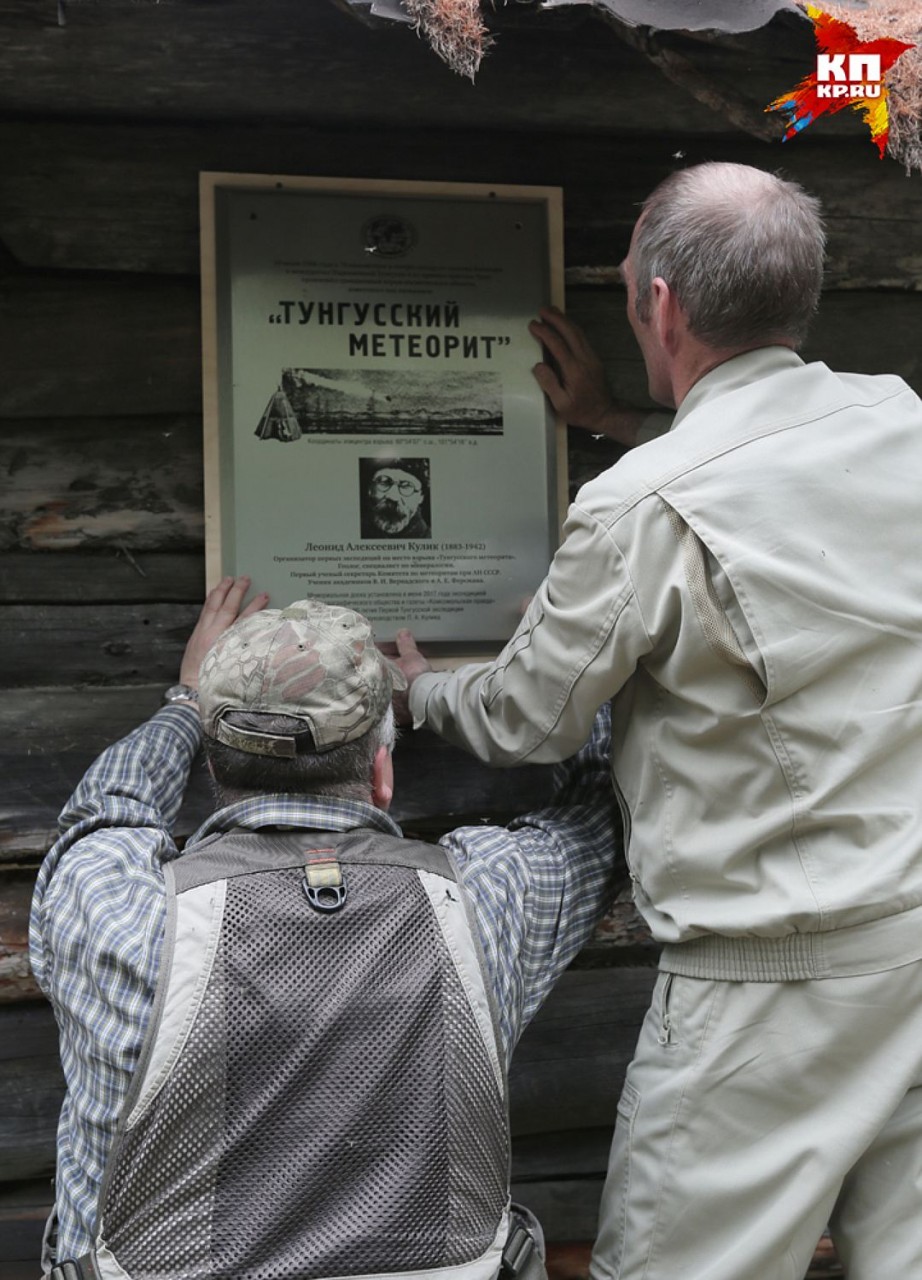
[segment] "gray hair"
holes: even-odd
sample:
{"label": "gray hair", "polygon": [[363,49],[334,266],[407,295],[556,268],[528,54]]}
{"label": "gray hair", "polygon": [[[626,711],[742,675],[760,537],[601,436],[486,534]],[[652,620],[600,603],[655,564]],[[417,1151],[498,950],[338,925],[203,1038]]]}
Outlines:
{"label": "gray hair", "polygon": [[[380,746],[392,751],[398,735],[392,707],[388,706],[380,721],[361,737],[323,752],[305,751],[288,760],[242,752],[205,734],[205,751],[210,764],[218,803],[224,805],[245,796],[279,793],[317,795],[366,800],[370,797],[372,766]],[[292,716],[244,712],[228,714],[228,721],[239,728],[282,735],[304,732],[304,722]]]}
{"label": "gray hair", "polygon": [[630,258],[637,290],[635,309],[640,320],[649,320],[651,284],[660,276],[674,293],[687,318],[691,333],[711,347],[723,349],[783,341],[801,345],[818,303],[822,280],[825,235],[818,201],[793,182],[746,165],[710,162],[676,172],[662,182],[645,202],[634,236]]}

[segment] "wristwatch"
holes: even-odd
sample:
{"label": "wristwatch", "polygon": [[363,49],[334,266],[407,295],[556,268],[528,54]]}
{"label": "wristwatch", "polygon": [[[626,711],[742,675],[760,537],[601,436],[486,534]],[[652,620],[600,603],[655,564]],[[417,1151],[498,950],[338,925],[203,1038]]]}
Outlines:
{"label": "wristwatch", "polygon": [[164,692],[163,699],[164,703],[169,704],[179,702],[190,702],[194,704],[198,704],[198,692],[190,686],[182,683],[178,683],[170,687]]}

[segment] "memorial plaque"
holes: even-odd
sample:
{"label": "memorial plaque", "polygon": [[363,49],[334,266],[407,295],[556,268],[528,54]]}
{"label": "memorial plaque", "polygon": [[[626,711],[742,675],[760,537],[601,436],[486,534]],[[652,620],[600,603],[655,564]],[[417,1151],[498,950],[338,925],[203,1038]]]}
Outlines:
{"label": "memorial plaque", "polygon": [[566,499],[565,431],[550,410],[530,371],[542,353],[526,326],[543,304],[562,304],[562,206],[559,188],[202,174],[202,229],[206,546],[209,586],[225,573],[247,573],[277,608],[305,595],[356,608],[368,616],[382,642],[407,624],[432,654],[446,658],[495,653],[516,627],[522,603],[542,581],[556,546]]}

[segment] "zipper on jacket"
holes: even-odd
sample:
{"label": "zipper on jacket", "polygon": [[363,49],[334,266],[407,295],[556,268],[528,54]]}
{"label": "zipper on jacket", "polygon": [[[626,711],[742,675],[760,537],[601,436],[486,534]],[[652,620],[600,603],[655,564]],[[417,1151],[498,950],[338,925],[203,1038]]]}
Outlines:
{"label": "zipper on jacket", "polygon": [[636,885],[640,882],[633,869],[629,854],[632,826],[631,814],[623,793],[614,775],[612,775],[612,784],[620,814],[622,830],[622,841],[625,861],[631,882]]}
{"label": "zipper on jacket", "polygon": [[674,977],[673,973],[667,973],[663,984],[660,1005],[660,1031],[658,1037],[658,1043],[663,1046],[667,1046],[674,1042],[674,1026],[669,1004]]}

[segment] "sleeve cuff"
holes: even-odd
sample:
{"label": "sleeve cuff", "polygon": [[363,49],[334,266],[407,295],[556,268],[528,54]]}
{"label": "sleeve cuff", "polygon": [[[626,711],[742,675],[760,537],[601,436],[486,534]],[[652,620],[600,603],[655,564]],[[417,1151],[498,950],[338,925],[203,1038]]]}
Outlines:
{"label": "sleeve cuff", "polygon": [[203,735],[201,718],[197,704],[190,701],[178,701],[162,705],[155,714],[158,718],[162,717],[169,722],[189,740],[195,750],[200,745]]}

